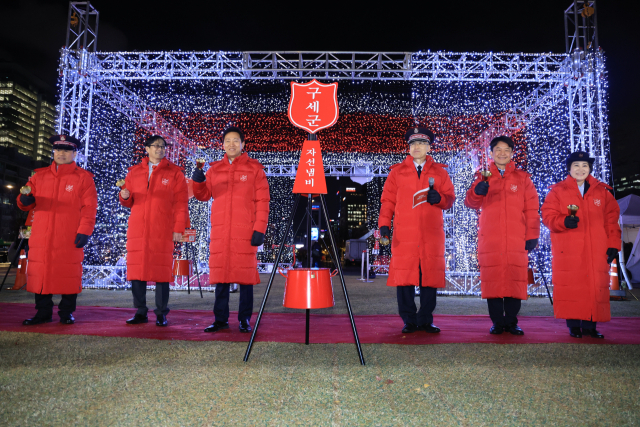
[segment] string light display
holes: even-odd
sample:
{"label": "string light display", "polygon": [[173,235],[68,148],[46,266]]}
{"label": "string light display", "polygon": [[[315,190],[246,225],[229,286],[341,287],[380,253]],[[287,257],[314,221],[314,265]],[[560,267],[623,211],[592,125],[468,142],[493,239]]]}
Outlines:
{"label": "string light display", "polygon": [[[325,165],[390,165],[402,161],[408,152],[403,137],[407,127],[417,124],[432,129],[436,135],[432,155],[436,161],[447,164],[496,119],[535,88],[535,83],[340,81],[338,88],[340,115],[336,125],[319,133]],[[199,146],[204,156],[216,160],[222,158],[221,139],[223,130],[232,124],[243,128],[247,136],[246,151],[264,165],[297,164],[301,145],[308,135],[288,122],[287,113],[291,81],[262,80],[261,81],[140,81],[127,83],[131,89],[145,98],[148,104]],[[94,173],[99,195],[99,205],[96,229],[86,253],[85,263],[96,265],[113,265],[125,255],[128,210],[118,204],[115,181],[125,175],[128,167],[139,162],[144,154],[142,143],[149,134],[99,100],[95,100],[92,115],[92,140],[88,168]],[[516,145],[514,161],[530,173],[543,202],[548,186],[564,178],[564,160],[568,152],[567,103],[543,111],[528,122],[526,127],[513,136]],[[453,211],[455,224],[454,249],[448,260],[448,268],[455,271],[477,271],[477,213],[463,206],[465,194],[472,182],[475,171],[469,163],[457,166],[452,178],[457,196]],[[269,177],[271,198],[269,223],[263,251],[258,254],[260,262],[273,262],[294,200],[292,193],[293,180],[288,177]],[[198,230],[197,250],[199,259],[206,263],[208,258],[209,204],[190,199],[189,206],[192,226]],[[368,201],[367,222],[369,229],[376,229],[384,178],[375,178],[366,184]],[[545,230],[541,240],[540,261],[550,270],[548,234]],[[195,167],[193,159],[180,159],[186,176],[190,177]],[[390,248],[380,247],[380,260],[388,259]],[[290,251],[285,251],[285,262],[291,262]],[[372,248],[375,240],[372,236],[369,241]]]}

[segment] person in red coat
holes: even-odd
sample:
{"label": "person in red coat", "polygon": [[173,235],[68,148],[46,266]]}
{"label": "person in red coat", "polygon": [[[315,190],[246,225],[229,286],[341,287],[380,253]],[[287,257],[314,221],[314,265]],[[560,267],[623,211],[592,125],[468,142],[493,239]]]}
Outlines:
{"label": "person in red coat", "polygon": [[465,206],[474,209],[480,209],[478,240],[478,260],[480,271],[482,298],[487,300],[489,313],[493,325],[490,329],[490,334],[501,334],[504,330],[516,335],[524,334],[518,323],[517,315],[521,307],[521,301],[527,299],[528,276],[528,252],[537,246],[540,230],[539,201],[537,192],[528,173],[516,168],[512,161],[514,144],[510,137],[501,136],[493,139],[490,144],[492,162],[489,169],[491,174],[487,181],[483,181],[480,172],[476,176],[475,181],[466,193]]}
{"label": "person in red coat", "polygon": [[21,210],[27,211],[35,209],[31,235],[29,242],[29,263],[27,285],[27,291],[34,293],[37,312],[35,316],[24,321],[23,325],[33,325],[52,321],[53,303],[52,294],[61,294],[58,313],[62,324],[73,324],[75,320],[72,313],[76,310],[77,295],[82,291],[82,262],[84,258],[83,249],[94,229],[97,209],[97,193],[92,174],[78,166],[74,161],[78,149],[82,147],[81,142],[75,138],[67,135],[58,135],[48,138],[53,147],[53,161],[51,166],[37,169],[26,185],[31,188],[30,194],[21,194],[16,202]]}
{"label": "person in red coat", "polygon": [[146,289],[148,281],[156,282],[155,302],[156,326],[167,326],[169,291],[169,284],[173,279],[172,273],[174,242],[180,242],[189,220],[187,184],[182,170],[165,158],[167,144],[162,137],[155,135],[145,140],[145,149],[148,155],[138,164],[130,167],[123,186],[119,194],[119,200],[122,205],[131,209],[128,225],[127,238],[127,280],[131,281],[134,306],[137,310],[133,318],[125,322],[129,324],[147,323]]}
{"label": "person in red coat", "polygon": [[206,328],[204,332],[216,332],[222,329],[228,329],[229,305],[229,289],[231,283],[239,283],[240,297],[238,317],[240,332],[251,332],[250,320],[253,309],[253,285],[260,283],[257,267],[257,247],[263,244],[269,215],[269,185],[262,165],[242,151],[245,145],[245,137],[243,131],[236,127],[228,127],[223,134],[223,141],[225,153],[223,160],[212,162],[206,174],[199,168],[192,175],[194,195],[199,201],[208,201],[213,198],[211,209],[211,219],[209,273],[209,282],[216,285],[214,309],[215,322]]}
{"label": "person in red coat", "polygon": [[[436,289],[445,287],[445,236],[443,226],[443,210],[450,209],[455,201],[454,187],[444,165],[437,163],[428,154],[435,135],[429,130],[421,127],[412,127],[406,132],[405,139],[409,145],[409,154],[403,162],[393,165],[383,188],[378,226],[382,237],[388,240],[391,236],[391,222],[393,218],[394,228],[391,250],[392,254],[387,285],[396,287],[399,314],[404,322],[403,333],[410,333],[421,330],[431,333],[437,333],[441,330],[433,324],[433,311],[436,305]],[[420,309],[418,312],[415,302],[415,286],[420,286]]]}
{"label": "person in red coat", "polygon": [[[583,334],[596,338],[605,338],[596,328],[596,323],[610,321],[609,282],[609,265],[615,258],[621,246],[621,230],[619,224],[619,205],[610,192],[611,187],[590,175],[594,159],[589,157],[588,153],[580,151],[569,154],[566,163],[570,176],[557,184],[553,185],[542,206],[542,220],[551,232],[552,256],[552,275],[555,318],[565,319],[572,337],[581,338]],[[573,216],[569,212],[569,205],[575,205],[577,211]]]}

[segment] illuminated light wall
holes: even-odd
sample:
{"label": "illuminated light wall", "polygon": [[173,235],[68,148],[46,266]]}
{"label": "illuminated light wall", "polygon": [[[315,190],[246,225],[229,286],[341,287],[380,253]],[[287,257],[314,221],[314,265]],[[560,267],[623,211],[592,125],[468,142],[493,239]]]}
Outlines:
{"label": "illuminated light wall", "polygon": [[[340,82],[338,93],[340,117],[334,127],[319,132],[324,164],[348,165],[355,164],[391,165],[405,159],[406,147],[403,138],[406,128],[417,124],[430,127],[436,134],[433,156],[435,160],[446,164],[492,121],[535,88],[535,84],[516,83],[368,82]],[[264,164],[296,164],[299,158],[299,149],[307,134],[289,124],[286,113],[290,94],[290,81],[183,81],[179,82],[137,82],[128,85],[212,158],[221,159],[221,130],[233,124],[245,129],[249,154]],[[124,176],[128,167],[138,162],[144,153],[142,143],[149,134],[98,100],[94,100],[92,119],[92,145],[88,167],[96,176],[100,201],[97,227],[88,250],[87,263],[98,265],[112,264],[125,254],[127,209],[120,207],[114,182]],[[516,163],[531,172],[542,201],[548,185],[561,179],[568,138],[567,108],[562,106],[545,111],[514,136],[516,144]],[[450,267],[457,271],[476,271],[477,213],[463,207],[464,196],[473,179],[473,172],[470,164],[452,176],[457,196],[455,207],[456,230],[455,235],[456,258]],[[293,201],[291,190],[294,181],[287,177],[270,177],[271,209],[264,251],[258,255],[262,262],[271,262],[277,251],[271,246],[279,244]],[[191,199],[189,203],[192,225],[198,229],[199,259],[208,260],[208,204]],[[367,222],[370,228],[376,227],[384,178],[374,178],[367,186],[369,208]],[[188,178],[195,167],[190,159],[180,159]],[[548,264],[548,254],[545,248],[541,260]],[[383,249],[380,254],[387,255],[388,249]]]}

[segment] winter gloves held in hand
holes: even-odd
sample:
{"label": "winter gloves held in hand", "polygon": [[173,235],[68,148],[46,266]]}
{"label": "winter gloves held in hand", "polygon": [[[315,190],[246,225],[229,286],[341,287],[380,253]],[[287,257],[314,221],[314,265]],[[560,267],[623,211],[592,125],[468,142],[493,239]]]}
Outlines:
{"label": "winter gloves held in hand", "polygon": [[565,216],[564,224],[567,229],[575,229],[578,227],[579,217],[573,216],[567,216],[566,218]]}
{"label": "winter gloves held in hand", "polygon": [[476,195],[485,196],[487,195],[489,188],[489,183],[485,181],[480,181],[476,186],[474,190],[474,191]]}
{"label": "winter gloves held in hand", "polygon": [[28,206],[34,203],[35,203],[35,197],[31,194],[26,194],[28,195],[22,194],[20,196],[20,201],[24,206]]}
{"label": "winter gloves held in hand", "polygon": [[264,242],[264,234],[257,231],[254,231],[251,240],[251,246],[259,246],[263,244]]}
{"label": "winter gloves held in hand", "polygon": [[88,242],[89,238],[89,236],[84,234],[78,233],[75,239],[74,243],[76,247],[77,248],[81,248],[85,246]]}
{"label": "winter gloves held in hand", "polygon": [[196,169],[193,174],[192,176],[192,180],[195,182],[200,183],[204,182],[206,180],[204,172],[203,173],[202,169]]}

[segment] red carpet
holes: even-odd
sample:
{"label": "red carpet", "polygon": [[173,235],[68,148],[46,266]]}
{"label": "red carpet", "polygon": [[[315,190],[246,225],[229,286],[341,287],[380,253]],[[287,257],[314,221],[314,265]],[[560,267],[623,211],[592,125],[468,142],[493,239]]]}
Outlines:
{"label": "red carpet", "polygon": [[[435,315],[434,323],[443,331],[439,334],[428,334],[424,332],[403,335],[401,331],[403,324],[398,315],[368,315],[355,317],[361,343],[411,344],[480,343],[512,344],[519,343],[640,344],[640,317],[615,318],[610,322],[598,324],[598,330],[605,335],[605,339],[584,338],[580,339],[571,338],[563,320],[546,317],[520,317],[519,324],[525,332],[525,336],[514,336],[510,334],[489,335],[491,323],[488,315]],[[80,306],[74,314],[77,322],[73,325],[61,325],[55,313],[53,322],[34,326],[22,326],[22,320],[33,316],[35,312],[33,304],[0,303],[0,331],[31,332],[54,334],[71,334],[154,339],[205,341],[248,341],[251,334],[242,334],[238,331],[237,312],[231,312],[229,329],[214,334],[204,333],[203,329],[213,321],[213,312],[197,310],[174,310],[168,315],[169,327],[163,328],[155,326],[155,317],[151,311],[148,324],[128,325],[124,322],[134,314],[134,310],[129,308],[95,307]],[[256,340],[262,341],[304,343],[305,325],[305,314],[301,309],[300,313],[264,313]],[[347,314],[325,315],[312,315],[310,323],[310,343],[354,343],[353,336]],[[255,313],[252,319],[252,326],[257,316]]]}

